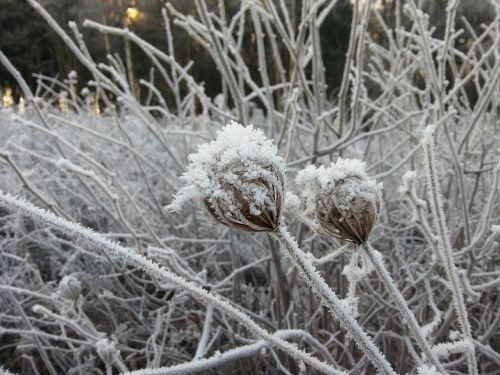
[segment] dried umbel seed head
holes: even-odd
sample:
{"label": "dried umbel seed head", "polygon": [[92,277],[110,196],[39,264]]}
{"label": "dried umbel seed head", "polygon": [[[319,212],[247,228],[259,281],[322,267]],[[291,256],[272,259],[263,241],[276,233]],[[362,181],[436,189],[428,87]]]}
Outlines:
{"label": "dried umbel seed head", "polygon": [[227,167],[226,174],[238,180],[238,184],[228,183],[226,178],[221,180],[221,187],[227,192],[229,192],[230,200],[218,198],[214,199],[205,198],[204,202],[209,212],[217,220],[226,225],[240,230],[253,232],[266,231],[271,231],[277,227],[279,223],[282,208],[283,176],[279,173],[271,166],[261,165],[262,170],[267,176],[256,177],[247,173],[247,167],[240,162],[235,162]]}
{"label": "dried umbel seed head", "polygon": [[306,198],[307,210],[313,213],[320,233],[356,243],[361,243],[367,240],[378,216],[379,208],[379,192],[382,184],[377,184],[375,180],[369,178],[365,171],[365,163],[358,160],[344,159],[339,158],[336,163],[332,163],[329,168],[310,166],[300,172],[297,177],[297,182],[305,187],[303,194]]}
{"label": "dried umbel seed head", "polygon": [[102,360],[107,366],[111,366],[113,364],[115,356],[119,354],[119,350],[117,350],[115,344],[109,340],[107,339],[102,339],[96,342],[96,350],[99,356]]}
{"label": "dried umbel seed head", "polygon": [[365,197],[356,195],[352,196],[348,205],[339,204],[338,197],[339,193],[343,190],[347,190],[351,187],[360,183],[359,178],[351,176],[336,182],[333,194],[322,194],[318,196],[316,213],[317,219],[321,227],[327,234],[347,241],[359,243],[366,241],[377,219],[379,208],[379,201],[377,195],[369,199]]}
{"label": "dried umbel seed head", "polygon": [[65,275],[61,280],[58,286],[58,293],[63,299],[72,301],[77,300],[81,293],[81,289],[82,289],[80,281],[73,276],[69,275]]}
{"label": "dried umbel seed head", "polygon": [[241,230],[253,232],[263,232],[275,230],[279,225],[283,202],[285,167],[285,161],[277,155],[277,148],[261,131],[250,126],[246,127],[236,123],[232,122],[219,131],[217,139],[208,144],[200,145],[197,153],[189,155],[190,164],[187,171],[181,178],[186,182],[186,186],[177,193],[173,202],[168,206],[169,210],[178,212],[184,202],[192,198],[200,200],[215,219],[225,225]]}

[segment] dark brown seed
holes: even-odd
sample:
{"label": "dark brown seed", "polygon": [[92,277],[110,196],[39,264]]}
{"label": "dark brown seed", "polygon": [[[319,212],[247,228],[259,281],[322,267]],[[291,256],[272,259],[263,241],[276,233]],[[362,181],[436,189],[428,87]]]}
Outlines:
{"label": "dark brown seed", "polygon": [[229,208],[227,202],[221,199],[205,199],[204,203],[209,212],[215,219],[223,224],[239,230],[250,232],[268,232],[272,231],[278,227],[280,219],[283,199],[284,181],[284,177],[281,173],[277,172],[273,166],[269,165],[262,166],[262,168],[272,173],[278,182],[278,186],[265,178],[251,179],[245,177],[245,172],[246,168],[243,164],[238,162],[231,165],[226,170],[237,175],[241,183],[251,185],[262,188],[266,191],[269,198],[274,203],[274,207],[269,207],[266,205],[259,205],[260,214],[256,215],[252,214],[250,208],[251,203],[255,203],[252,195],[244,197],[242,192],[237,187],[232,184],[226,183],[221,183],[223,189],[232,194],[234,205],[239,208],[236,212],[232,212]]}
{"label": "dark brown seed", "polygon": [[[352,199],[347,209],[341,209],[336,205],[334,197],[335,193],[335,189],[329,194],[324,194],[318,199],[316,215],[323,234],[332,236],[347,241],[359,244],[366,242],[375,224],[379,210],[379,202],[378,197],[374,194],[377,198],[373,201],[357,196]],[[345,180],[336,182],[336,189],[345,182]],[[358,177],[349,177],[353,179]]]}

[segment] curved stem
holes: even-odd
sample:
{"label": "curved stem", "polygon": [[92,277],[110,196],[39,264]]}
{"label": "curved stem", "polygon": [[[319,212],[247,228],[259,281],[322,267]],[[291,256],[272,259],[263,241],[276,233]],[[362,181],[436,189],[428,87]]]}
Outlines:
{"label": "curved stem", "polygon": [[282,246],[289,256],[299,271],[301,275],[307,282],[313,291],[320,297],[322,301],[330,310],[333,316],[338,320],[340,324],[354,339],[359,348],[363,351],[371,362],[378,370],[382,374],[396,374],[387,360],[355,319],[351,316],[335,293],[333,292],[311,262],[309,258],[301,251],[295,240],[284,227],[279,227],[270,233]]}
{"label": "curved stem", "polygon": [[296,346],[272,334],[260,326],[246,314],[222,297],[204,289],[168,270],[161,265],[145,257],[133,250],[122,246],[108,239],[101,234],[95,232],[76,223],[57,216],[52,213],[34,206],[30,203],[20,198],[4,193],[0,190],[0,206],[19,210],[33,219],[46,224],[72,237],[83,241],[97,250],[121,259],[143,271],[152,277],[156,277],[172,286],[189,294],[195,298],[208,304],[212,304],[214,308],[232,318],[258,337],[263,339],[270,344],[288,354],[294,359],[299,360],[323,373],[333,375],[346,375],[344,371],[338,370],[326,363],[321,361],[300,349]]}
{"label": "curved stem", "polygon": [[438,369],[441,373],[445,374],[446,372],[433,352],[430,345],[422,334],[421,328],[415,316],[408,306],[403,296],[392,278],[385,267],[380,254],[369,244],[365,242],[360,245],[362,249],[387,289],[394,300],[397,306],[413,336],[425,355],[428,361]]}
{"label": "curved stem", "polygon": [[443,201],[434,152],[434,142],[432,135],[431,129],[426,129],[427,131],[422,142],[424,152],[425,168],[430,205],[438,241],[438,250],[440,251],[446,273],[451,285],[453,301],[464,339],[469,340],[471,344],[470,348],[467,352],[468,370],[471,375],[477,375],[478,373],[474,346],[472,337],[471,328],[464,299],[462,284],[458,275],[458,271],[454,261],[450,238],[449,237],[443,205]]}

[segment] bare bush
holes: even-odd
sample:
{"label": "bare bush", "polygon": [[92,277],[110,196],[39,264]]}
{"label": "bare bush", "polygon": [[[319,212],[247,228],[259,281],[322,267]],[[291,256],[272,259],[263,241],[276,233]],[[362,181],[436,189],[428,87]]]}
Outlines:
{"label": "bare bush", "polygon": [[[242,374],[375,373],[400,373],[499,374],[500,303],[499,200],[500,17],[497,5],[495,18],[478,31],[467,28],[467,18],[460,19],[470,39],[467,51],[456,46],[464,30],[455,28],[458,1],[449,1],[442,35],[436,36],[428,17],[413,1],[397,2],[391,22],[386,21],[372,1],[355,2],[349,48],[339,91],[332,96],[326,86],[320,28],[336,1],[303,1],[296,26],[284,1],[242,1],[237,12],[228,18],[222,0],[212,9],[202,0],[193,1],[197,17],[186,15],[167,3],[162,13],[168,44],[162,51],[128,30],[87,21],[82,26],[98,32],[125,38],[151,59],[151,78],[139,80],[143,98],[118,54],[103,62],[94,61],[76,24],[70,22],[70,37],[35,0],[28,1],[94,77],[91,82],[80,82],[74,73],[62,81],[39,75],[34,93],[0,50],[0,61],[22,88],[27,105],[24,111],[0,108],[0,365],[21,374],[151,374],[238,373]],[[218,130],[231,121],[252,125],[273,140],[287,170],[285,203],[274,208],[271,233],[241,233],[236,225],[218,225],[204,203],[188,202],[179,216],[165,209],[183,185],[181,178],[197,145],[214,140]],[[310,164],[327,166],[341,157],[365,160],[367,174],[384,184],[371,211],[366,236],[349,242],[316,233],[314,218],[305,205],[302,188],[294,183],[297,172]],[[191,64],[183,66],[176,62],[171,24],[183,28],[210,55],[220,74],[223,91],[213,100],[190,74]],[[250,72],[241,42],[247,28],[253,29],[259,71]],[[159,81],[169,89],[168,101],[157,88]],[[285,195],[273,185],[272,192],[281,200]]]}

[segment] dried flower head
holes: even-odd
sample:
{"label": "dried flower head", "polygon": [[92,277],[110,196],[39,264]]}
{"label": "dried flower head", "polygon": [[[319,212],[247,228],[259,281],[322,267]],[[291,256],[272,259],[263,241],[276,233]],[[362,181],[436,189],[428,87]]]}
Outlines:
{"label": "dried flower head", "polygon": [[96,350],[99,356],[105,364],[110,368],[114,362],[115,357],[119,354],[120,351],[116,349],[115,343],[105,338],[96,342]]}
{"label": "dried flower head", "polygon": [[344,159],[340,158],[328,168],[309,166],[297,174],[297,183],[304,186],[303,195],[306,199],[307,211],[314,213],[317,227],[321,233],[356,243],[361,243],[366,241],[376,221],[379,210],[379,191],[382,185],[369,178],[365,171],[365,163],[355,159]]}
{"label": "dried flower head", "polygon": [[80,281],[71,275],[65,275],[61,280],[58,286],[58,292],[61,297],[65,300],[73,301],[78,299],[81,293],[82,287]]}
{"label": "dried flower head", "polygon": [[200,145],[197,153],[189,155],[190,163],[187,170],[180,178],[187,183],[175,196],[174,200],[167,208],[172,211],[179,212],[183,203],[191,199],[197,199],[201,201],[215,219],[224,224],[240,230],[255,232],[266,231],[271,231],[278,227],[283,203],[285,167],[285,161],[277,155],[277,149],[271,140],[267,139],[261,130],[255,129],[251,126],[244,127],[236,122],[232,122],[218,132],[217,139],[209,143]]}

